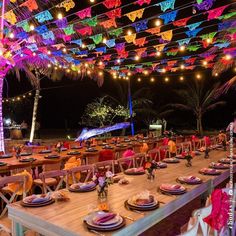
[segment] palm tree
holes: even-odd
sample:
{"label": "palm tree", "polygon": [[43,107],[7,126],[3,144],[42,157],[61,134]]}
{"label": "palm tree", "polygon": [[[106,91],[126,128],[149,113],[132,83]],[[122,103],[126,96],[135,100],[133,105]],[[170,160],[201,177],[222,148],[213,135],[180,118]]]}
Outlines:
{"label": "palm tree", "polygon": [[208,87],[203,81],[198,81],[194,80],[196,81],[189,82],[186,87],[186,89],[179,90],[175,91],[179,96],[182,102],[170,105],[171,106],[177,109],[186,110],[191,111],[194,115],[196,119],[197,127],[198,132],[202,135],[203,131],[202,123],[202,119],[205,113],[216,108],[217,107],[225,104],[225,101],[219,100],[216,99],[215,95],[220,86],[219,83],[214,84],[212,87]]}

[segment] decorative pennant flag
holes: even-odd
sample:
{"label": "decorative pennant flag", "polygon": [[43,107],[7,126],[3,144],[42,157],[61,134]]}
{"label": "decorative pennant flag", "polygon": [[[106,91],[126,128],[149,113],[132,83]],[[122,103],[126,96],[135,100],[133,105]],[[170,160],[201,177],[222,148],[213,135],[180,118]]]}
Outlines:
{"label": "decorative pennant flag", "polygon": [[87,45],[87,48],[90,50],[92,50],[96,48],[96,45],[94,44],[91,44]]}
{"label": "decorative pennant flag", "polygon": [[110,61],[111,59],[111,54],[106,54],[108,55],[105,55],[102,57],[104,61]]}
{"label": "decorative pennant flag", "polygon": [[186,26],[188,28],[190,29],[188,30],[193,30],[200,26],[203,21],[199,21],[201,22],[197,22]]}
{"label": "decorative pennant flag", "polygon": [[137,19],[135,18],[140,18],[138,19],[142,18],[144,12],[144,8],[139,10],[133,11],[131,12],[126,14],[127,17],[133,22]]}
{"label": "decorative pennant flag", "polygon": [[229,46],[230,44],[230,42],[227,42],[223,43],[218,43],[213,45],[215,46],[221,49],[221,48],[225,48]]}
{"label": "decorative pennant flag", "polygon": [[62,38],[64,41],[65,42],[70,42],[71,40],[71,35],[63,35]]}
{"label": "decorative pennant flag", "polygon": [[119,58],[127,58],[128,56],[128,52],[126,51],[120,51],[118,54]]}
{"label": "decorative pennant flag", "polygon": [[121,16],[121,8],[117,8],[117,9],[112,10],[104,14],[108,16],[108,18],[113,19],[120,18]]}
{"label": "decorative pennant flag", "polygon": [[111,40],[106,40],[105,44],[110,48],[115,46],[115,39],[109,39]]}
{"label": "decorative pennant flag", "polygon": [[103,35],[102,34],[99,34],[95,35],[89,37],[95,42],[93,43],[98,44],[102,42],[103,40]]}
{"label": "decorative pennant flag", "polygon": [[146,48],[141,48],[134,50],[136,51],[136,55],[139,57],[142,57],[145,52],[146,54]]}
{"label": "decorative pennant flag", "polygon": [[16,24],[17,27],[19,27],[23,28],[24,31],[29,32],[30,31],[30,27],[27,20],[23,20],[25,21],[22,21]]}
{"label": "decorative pennant flag", "polygon": [[87,35],[91,35],[92,33],[92,27],[88,26],[89,27],[85,27],[80,29],[76,29],[77,32],[83,36]]}
{"label": "decorative pennant flag", "polygon": [[212,7],[215,0],[205,0],[200,3],[194,4],[195,7],[199,10],[208,10]]}
{"label": "decorative pennant flag", "polygon": [[235,21],[226,21],[218,24],[218,29],[219,31],[231,28],[232,26],[235,27],[236,27]]}
{"label": "decorative pennant flag", "polygon": [[173,25],[176,26],[180,27],[181,26],[186,26],[187,22],[191,17],[186,17],[188,18],[181,19],[173,22]]}
{"label": "decorative pennant flag", "polygon": [[95,16],[95,17],[87,19],[82,21],[82,23],[86,25],[95,27],[97,24],[97,16]]}
{"label": "decorative pennant flag", "polygon": [[74,31],[73,24],[72,24],[63,29],[66,35],[71,35],[77,32]]}
{"label": "decorative pennant flag", "polygon": [[46,39],[55,40],[55,37],[52,31],[48,31],[42,34],[43,39]]}
{"label": "decorative pennant flag", "polygon": [[137,5],[142,6],[144,4],[148,4],[149,5],[151,1],[152,0],[138,0],[133,4],[139,4]]}
{"label": "decorative pennant flag", "polygon": [[211,33],[202,35],[199,37],[203,40],[210,39],[212,40],[217,33],[218,32],[211,32]]}
{"label": "decorative pennant flag", "polygon": [[201,47],[198,45],[189,45],[188,47],[187,45],[187,50],[190,51],[196,51]]}
{"label": "decorative pennant flag", "polygon": [[211,54],[213,55],[206,56],[205,59],[207,62],[213,61],[216,56],[215,54]]}
{"label": "decorative pennant flag", "polygon": [[235,12],[231,12],[227,14],[221,15],[223,16],[217,17],[221,20],[226,19],[228,19],[236,15],[236,10]]}
{"label": "decorative pennant flag", "polygon": [[162,11],[164,12],[169,9],[173,9],[172,10],[174,9],[175,1],[176,0],[165,0],[167,1],[163,1],[157,4],[154,5],[159,6],[160,6]]}
{"label": "decorative pennant flag", "polygon": [[119,35],[123,33],[123,29],[121,28],[117,29],[116,29],[108,32],[108,34],[112,36],[119,37]]}
{"label": "decorative pennant flag", "polygon": [[97,52],[102,53],[106,53],[106,47],[104,46],[105,47],[100,47],[95,49],[96,51]]}
{"label": "decorative pennant flag", "polygon": [[197,58],[195,56],[194,58],[190,58],[184,61],[188,64],[193,65],[195,62]]}
{"label": "decorative pennant flag", "polygon": [[171,60],[173,61],[168,61],[167,63],[168,67],[172,67],[176,65],[177,61],[178,60]]}
{"label": "decorative pennant flag", "polygon": [[146,37],[141,37],[143,38],[135,39],[133,43],[137,46],[141,47],[145,45],[146,43]]}
{"label": "decorative pennant flag", "polygon": [[164,24],[168,24],[170,22],[174,21],[177,15],[178,11],[179,10],[175,10],[175,11],[168,12],[164,14],[162,14],[158,17],[164,20]]}
{"label": "decorative pennant flag", "polygon": [[18,32],[20,33],[16,34],[16,38],[23,39],[24,39],[28,38],[28,34],[27,33],[23,31],[24,32]]}
{"label": "decorative pennant flag", "polygon": [[62,2],[55,7],[61,8],[65,8],[66,12],[67,12],[71,9],[75,7],[75,4],[73,0],[66,0]]}
{"label": "decorative pennant flag", "polygon": [[46,21],[52,20],[53,18],[51,14],[48,10],[41,12],[35,15],[35,17],[39,23],[42,23]]}
{"label": "decorative pennant flag", "polygon": [[166,44],[158,44],[160,45],[155,45],[153,46],[156,50],[160,52],[164,50]]}
{"label": "decorative pennant flag", "polygon": [[180,46],[188,44],[190,42],[191,38],[184,38],[186,39],[178,40],[177,41],[179,45]]}
{"label": "decorative pennant flag", "polygon": [[34,0],[28,0],[26,1],[19,6],[23,7],[23,6],[27,7],[30,12],[31,12],[38,9],[38,6],[36,1]]}
{"label": "decorative pennant flag", "polygon": [[25,46],[33,52],[37,51],[38,49],[37,44],[33,43],[35,44],[26,45],[28,46]]}
{"label": "decorative pennant flag", "polygon": [[148,29],[145,31],[145,32],[153,34],[157,34],[160,33],[160,28],[162,27],[156,27]]}
{"label": "decorative pennant flag", "polygon": [[62,19],[54,21],[54,22],[57,26],[58,28],[62,28],[62,29],[67,27],[68,24],[67,19],[68,18],[62,18]]}
{"label": "decorative pennant flag", "polygon": [[189,31],[184,32],[189,36],[187,37],[196,37],[196,35],[203,29],[201,28],[197,28],[197,29]]}
{"label": "decorative pennant flag", "polygon": [[80,19],[84,19],[90,17],[91,17],[91,7],[89,7],[87,8],[77,12],[76,14]]}
{"label": "decorative pennant flag", "polygon": [[12,11],[14,10],[9,10],[11,11],[6,12],[4,15],[5,20],[12,24],[13,26],[17,21],[16,16],[14,12]]}
{"label": "decorative pennant flag", "polygon": [[80,39],[75,40],[71,41],[71,43],[78,44],[76,45],[82,46],[82,40]]}
{"label": "decorative pennant flag", "polygon": [[127,43],[131,43],[134,42],[135,38],[136,40],[136,34],[132,34],[130,35],[125,35],[124,37]]}
{"label": "decorative pennant flag", "polygon": [[216,19],[216,18],[220,17],[225,9],[226,7],[227,9],[228,5],[224,5],[226,6],[219,7],[212,10],[208,11],[208,20]]}
{"label": "decorative pennant flag", "polygon": [[105,7],[109,9],[119,7],[121,4],[121,0],[104,0],[103,3],[104,6],[105,4]]}
{"label": "decorative pennant flag", "polygon": [[110,29],[108,28],[115,27],[116,28],[117,27],[115,19],[111,19],[98,23],[106,29]]}
{"label": "decorative pennant flag", "polygon": [[168,30],[170,31],[165,31],[159,34],[163,40],[171,41],[173,34],[172,30]]}
{"label": "decorative pennant flag", "polygon": [[122,51],[126,50],[125,49],[125,43],[118,43],[118,45],[117,43],[115,47],[117,51],[117,52]]}
{"label": "decorative pennant flag", "polygon": [[167,56],[173,56],[177,55],[177,54],[179,50],[178,48],[172,48],[174,49],[170,49],[170,50],[166,52]]}
{"label": "decorative pennant flag", "polygon": [[46,25],[41,25],[43,26],[39,26],[35,28],[35,30],[38,34],[42,34],[49,31],[48,30],[48,29]]}
{"label": "decorative pennant flag", "polygon": [[60,49],[65,47],[65,45],[61,43],[60,44],[56,44],[52,46],[54,47],[58,50],[60,50]]}
{"label": "decorative pennant flag", "polygon": [[149,21],[145,20],[143,20],[132,24],[133,28],[134,26],[137,33],[138,32],[146,30],[148,28],[147,23]]}

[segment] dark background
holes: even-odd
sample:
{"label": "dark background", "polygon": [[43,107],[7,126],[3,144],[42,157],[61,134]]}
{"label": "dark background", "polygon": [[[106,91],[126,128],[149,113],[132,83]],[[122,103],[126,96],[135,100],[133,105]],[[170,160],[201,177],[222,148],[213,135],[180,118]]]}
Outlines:
{"label": "dark background", "polygon": [[[41,93],[42,97],[39,102],[38,116],[42,129],[80,129],[80,118],[87,104],[93,101],[95,98],[115,90],[115,83],[127,83],[127,81],[119,80],[115,80],[109,77],[109,75],[105,75],[104,85],[100,88],[95,82],[85,77],[83,80],[71,80],[68,78],[63,78],[63,80],[55,82],[45,78],[41,80]],[[184,75],[186,81],[180,82],[178,76],[168,76],[171,80],[167,83],[163,81],[165,76],[159,77],[155,76],[155,82],[150,82],[150,76],[143,77],[141,82],[137,82],[137,77],[131,77],[131,90],[133,92],[142,87],[149,87],[152,99],[154,104],[154,108],[161,104],[175,103],[178,99],[177,95],[174,92],[174,90],[183,88],[185,83],[189,80],[193,79],[197,71]],[[223,95],[221,99],[228,101],[226,105],[209,112],[203,117],[203,127],[208,130],[215,129],[225,128],[232,119],[232,114],[236,109],[236,91],[234,86],[226,95]],[[8,103],[4,103],[4,118],[10,117],[20,124],[24,118],[30,125],[32,115],[34,91],[31,96],[29,96],[25,99],[18,101]],[[33,89],[28,79],[24,77],[19,81],[13,76],[8,76],[4,83],[4,98],[20,95]],[[196,125],[192,112],[176,111],[166,118],[168,122],[168,128],[172,127],[180,129],[195,129]],[[202,79],[208,83],[212,83],[216,80],[223,82],[231,78],[236,73],[232,69],[218,77],[212,77],[209,70],[201,71]],[[140,122],[136,124],[136,129],[145,128],[144,124]]]}

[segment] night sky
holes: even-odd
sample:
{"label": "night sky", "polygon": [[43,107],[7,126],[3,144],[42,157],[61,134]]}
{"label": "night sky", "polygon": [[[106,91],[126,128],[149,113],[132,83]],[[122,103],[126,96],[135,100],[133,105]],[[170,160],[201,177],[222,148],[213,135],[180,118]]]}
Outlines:
{"label": "night sky", "polygon": [[[95,82],[87,78],[80,80],[72,80],[66,77],[61,81],[54,82],[48,79],[41,79],[41,86],[42,90],[41,93],[42,97],[39,104],[39,118],[42,128],[48,129],[53,128],[68,128],[74,129],[81,128],[78,123],[80,122],[80,118],[87,104],[92,101],[97,97],[101,96],[108,93],[112,93],[116,87],[114,83],[127,83],[127,81],[119,80],[115,80],[106,75],[103,86],[100,89]],[[194,79],[196,72],[185,73],[185,81],[180,82],[178,75],[168,76],[171,80],[167,83],[163,81],[165,76],[159,77],[155,76],[155,82],[150,82],[150,76],[143,77],[141,82],[137,82],[137,76],[131,78],[131,86],[132,92],[142,87],[149,87],[150,89],[152,100],[154,104],[154,108],[161,104],[175,103],[178,99],[173,90],[182,88],[188,79]],[[203,124],[205,128],[209,129],[220,128],[224,128],[232,119],[232,114],[236,109],[236,91],[234,87],[225,95],[221,98],[227,101],[227,105],[210,112],[205,115]],[[23,101],[11,103],[4,103],[4,107],[5,117],[10,117],[20,123],[24,119],[30,124],[33,105],[33,96],[23,100]],[[10,74],[4,84],[4,97],[9,97],[20,95],[32,89],[32,86],[24,75],[20,81]],[[167,117],[168,125],[170,127],[182,129],[195,127],[195,121],[191,112],[176,111]],[[210,83],[216,80],[225,81],[231,78],[235,73],[232,69],[218,77],[211,77],[211,70],[205,70],[201,72],[203,79]],[[135,127],[144,128],[144,124],[140,123]]]}

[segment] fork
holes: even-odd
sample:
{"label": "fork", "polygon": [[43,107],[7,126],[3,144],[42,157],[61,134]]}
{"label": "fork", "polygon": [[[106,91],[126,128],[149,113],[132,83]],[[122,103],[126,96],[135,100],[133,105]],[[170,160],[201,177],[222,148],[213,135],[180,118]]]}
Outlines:
{"label": "fork", "polygon": [[97,235],[101,236],[105,236],[105,235],[94,230],[88,230],[91,232]]}

